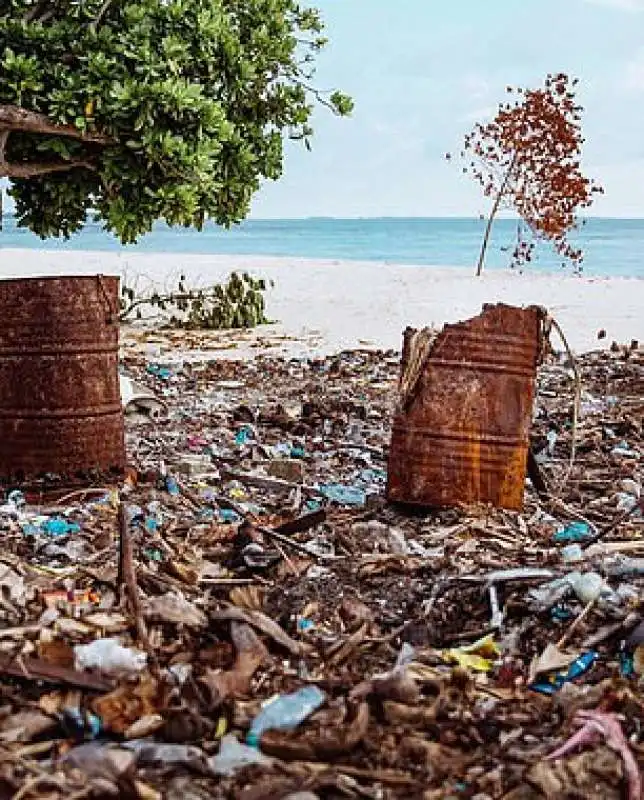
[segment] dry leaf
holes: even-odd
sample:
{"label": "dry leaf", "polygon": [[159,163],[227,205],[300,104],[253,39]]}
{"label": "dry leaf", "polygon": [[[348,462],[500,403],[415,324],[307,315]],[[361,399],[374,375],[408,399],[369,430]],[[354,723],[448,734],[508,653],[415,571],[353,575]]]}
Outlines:
{"label": "dry leaf", "polygon": [[262,587],[253,585],[236,587],[231,590],[229,597],[234,606],[244,609],[255,610],[261,611],[264,605],[265,591]]}
{"label": "dry leaf", "polygon": [[208,624],[208,618],[205,613],[180,594],[172,592],[168,592],[163,595],[150,598],[144,603],[144,612],[147,618],[155,622],[182,624],[195,628],[205,628]]}
{"label": "dry leaf", "polygon": [[206,670],[201,682],[209,688],[213,705],[219,705],[225,698],[244,696],[248,694],[251,679],[258,668],[270,658],[268,651],[250,626],[243,624],[231,622],[231,636],[237,651],[236,660],[231,670],[225,671]]}

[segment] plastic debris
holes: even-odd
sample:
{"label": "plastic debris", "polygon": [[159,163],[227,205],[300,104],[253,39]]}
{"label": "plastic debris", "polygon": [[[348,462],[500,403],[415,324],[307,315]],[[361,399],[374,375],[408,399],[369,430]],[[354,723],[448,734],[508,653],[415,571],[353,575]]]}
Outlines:
{"label": "plastic debris", "polygon": [[121,403],[126,414],[141,413],[152,416],[157,416],[167,411],[167,405],[146,387],[126,376],[121,374],[119,376]]}
{"label": "plastic debris", "polygon": [[572,752],[575,748],[595,743],[599,738],[604,738],[612,750],[620,754],[623,761],[628,784],[628,800],[640,800],[642,796],[642,779],[640,770],[636,760],[625,738],[619,721],[614,714],[589,710],[579,710],[573,721],[580,729],[566,742],[547,757],[550,760],[558,759]]}
{"label": "plastic debris", "polygon": [[490,672],[494,666],[495,662],[501,654],[501,650],[494,640],[493,636],[490,635],[476,641],[470,645],[445,651],[443,655],[446,660],[455,662],[461,667],[465,669],[481,672]]}
{"label": "plastic debris", "polygon": [[561,558],[564,563],[571,563],[580,561],[584,559],[584,552],[582,548],[579,544],[571,544],[561,549]]}
{"label": "plastic debris", "polygon": [[180,495],[180,489],[178,484],[176,480],[172,475],[167,475],[165,482],[166,488],[169,494],[176,497]]}
{"label": "plastic debris", "polygon": [[109,675],[125,675],[138,673],[145,669],[147,662],[147,654],[134,649],[122,646],[118,638],[108,638],[106,639],[98,639],[86,645],[78,645],[74,647],[74,662],[77,670],[94,669]]}
{"label": "plastic debris", "polygon": [[[641,770],[644,741],[639,711],[644,667],[642,501],[641,350],[576,355],[583,385],[601,410],[582,417],[576,431],[578,455],[569,474],[574,386],[570,371],[553,355],[540,369],[530,441],[542,476],[557,493],[546,500],[526,481],[523,512],[503,513],[488,507],[435,508],[425,514],[409,513],[385,502],[386,464],[400,360],[396,353],[356,352],[329,357],[284,359],[270,348],[254,360],[239,361],[226,332],[123,330],[122,368],[132,380],[154,388],[166,410],[157,425],[141,407],[125,416],[128,465],[125,477],[92,475],[93,486],[41,492],[39,486],[7,485],[0,501],[3,560],[0,570],[0,687],[3,691],[0,741],[7,795],[68,797],[85,794],[181,798],[353,794],[385,798],[468,794],[473,797],[574,796],[617,800],[627,785],[623,758],[602,735],[552,761],[543,756],[570,735],[570,722],[579,707],[614,712]],[[274,711],[300,686],[314,687],[317,702],[291,710],[296,727],[264,729],[255,748],[243,743],[257,718]],[[626,441],[630,456],[610,455]],[[234,441],[244,427],[244,445]]]}
{"label": "plastic debris", "polygon": [[279,696],[266,705],[252,723],[247,738],[247,744],[253,747],[259,747],[262,734],[269,730],[292,730],[318,709],[326,700],[326,694],[315,686],[307,686],[293,693]]}
{"label": "plastic debris", "polygon": [[47,535],[54,536],[64,536],[80,532],[81,528],[77,523],[71,523],[64,519],[56,517],[47,519],[42,525],[42,529]]}
{"label": "plastic debris", "polygon": [[231,776],[244,767],[251,765],[270,765],[274,761],[269,757],[263,754],[255,747],[240,743],[234,735],[228,734],[222,738],[219,752],[209,760],[209,765],[212,772],[217,775]]}
{"label": "plastic debris", "polygon": [[79,740],[90,740],[95,739],[102,733],[102,723],[99,717],[87,710],[83,711],[77,708],[65,708],[62,713],[61,718],[61,724],[65,733],[72,738]]}
{"label": "plastic debris", "polygon": [[337,484],[325,485],[320,486],[320,493],[326,498],[332,502],[345,506],[363,506],[366,502],[366,494],[363,490],[353,486],[344,486]]}
{"label": "plastic debris", "polygon": [[598,653],[594,651],[590,651],[580,656],[573,661],[568,670],[551,674],[537,682],[530,684],[531,689],[540,693],[550,695],[556,693],[565,683],[573,681],[581,676],[590,669],[598,657]]}
{"label": "plastic debris", "polygon": [[569,543],[582,542],[592,537],[594,532],[586,522],[574,522],[554,534],[553,539],[556,543]]}
{"label": "plastic debris", "polygon": [[598,599],[605,590],[606,586],[605,582],[601,575],[595,572],[591,572],[582,574],[574,572],[567,576],[567,580],[575,593],[582,602],[586,604]]}

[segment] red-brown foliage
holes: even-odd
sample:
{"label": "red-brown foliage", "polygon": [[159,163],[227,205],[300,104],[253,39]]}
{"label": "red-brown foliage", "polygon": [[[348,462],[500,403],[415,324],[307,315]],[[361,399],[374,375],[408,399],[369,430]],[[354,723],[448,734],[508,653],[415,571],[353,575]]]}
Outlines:
{"label": "red-brown foliage", "polygon": [[[532,90],[507,88],[509,101],[500,105],[496,117],[488,124],[478,124],[465,138],[463,156],[470,163],[463,169],[479,182],[485,195],[494,198],[477,274],[481,272],[491,225],[496,214],[501,207],[513,208],[523,220],[534,239],[547,239],[564,259],[569,259],[577,269],[581,268],[583,252],[569,243],[568,234],[576,227],[578,211],[591,205],[594,194],[603,192],[602,188],[581,173],[581,151],[584,140],[581,129],[582,107],[576,103],[575,88],[578,82],[564,74],[548,75],[543,88]],[[513,255],[514,265],[531,261],[534,243],[525,239],[519,241]]]}

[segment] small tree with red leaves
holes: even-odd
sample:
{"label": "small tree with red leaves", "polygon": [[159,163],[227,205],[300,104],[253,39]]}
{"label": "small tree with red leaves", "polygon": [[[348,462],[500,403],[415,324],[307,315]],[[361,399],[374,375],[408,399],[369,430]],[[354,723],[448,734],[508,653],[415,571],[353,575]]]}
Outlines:
{"label": "small tree with red leaves", "polygon": [[494,220],[502,207],[514,210],[525,223],[529,236],[520,238],[513,252],[513,267],[531,261],[536,240],[548,240],[561,257],[570,261],[578,271],[582,268],[583,252],[568,241],[568,234],[576,228],[578,211],[591,205],[594,194],[604,190],[582,174],[580,165],[581,149],[584,142],[581,131],[582,108],[575,100],[575,88],[578,82],[564,74],[548,75],[543,88],[532,90],[506,88],[511,100],[500,105],[495,118],[487,124],[478,124],[465,138],[464,150],[461,155],[470,162],[463,170],[480,183],[485,195],[494,199],[485,230],[476,275],[481,275]]}

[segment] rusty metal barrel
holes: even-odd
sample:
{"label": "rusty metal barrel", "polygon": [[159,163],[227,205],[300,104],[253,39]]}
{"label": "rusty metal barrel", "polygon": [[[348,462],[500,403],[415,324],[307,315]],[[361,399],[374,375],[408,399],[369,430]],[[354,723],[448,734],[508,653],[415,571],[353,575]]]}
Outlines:
{"label": "rusty metal barrel", "polygon": [[118,322],[119,278],[104,276],[73,276],[0,280],[0,480],[5,484],[28,484],[48,479],[65,485],[84,484],[99,475],[119,473],[125,465],[124,427],[120,398],[118,368]]}
{"label": "rusty metal barrel", "polygon": [[468,321],[447,326],[420,351],[412,346],[417,332],[408,330],[403,353],[400,402],[394,421],[389,458],[387,496],[390,501],[426,507],[443,507],[476,503],[490,503],[497,507],[517,510],[522,509],[537,365],[541,353],[544,310],[538,307],[520,308],[500,304],[485,306],[481,315]]}

